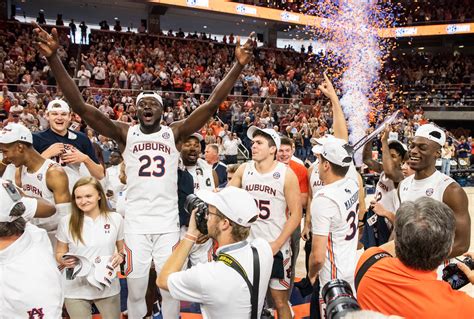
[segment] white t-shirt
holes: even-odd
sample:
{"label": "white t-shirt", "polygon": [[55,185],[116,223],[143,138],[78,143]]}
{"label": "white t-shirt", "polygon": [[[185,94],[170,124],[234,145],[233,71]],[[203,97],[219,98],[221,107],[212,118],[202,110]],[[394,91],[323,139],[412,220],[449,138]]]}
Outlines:
{"label": "white t-shirt", "polygon": [[[101,213],[95,220],[85,215],[82,232],[82,236],[84,243],[74,241],[69,230],[69,224],[70,216],[66,216],[62,218],[59,224],[56,237],[60,241],[69,245],[69,253],[85,256],[92,264],[96,258],[100,256],[112,256],[115,252],[116,242],[124,239],[123,230],[123,219],[121,215],[112,211],[107,215]],[[113,281],[110,287],[105,287],[102,291],[93,286],[87,281],[86,277],[77,277],[73,280],[66,280],[64,271],[64,278],[65,297],[68,298],[92,300],[109,297],[120,293],[120,286],[118,278]]]}
{"label": "white t-shirt", "polygon": [[120,165],[116,165],[110,167],[106,169],[106,181],[105,190],[111,190],[113,191],[113,195],[110,199],[110,203],[112,208],[116,208],[116,205],[119,192],[120,192],[124,189],[125,185],[121,183],[119,178],[120,172]]}
{"label": "white t-shirt", "polygon": [[[168,278],[168,289],[173,299],[200,303],[203,318],[222,318],[231,319],[250,318],[251,310],[250,291],[245,281],[238,272],[220,261],[215,261],[207,263],[200,263],[187,270],[171,274]],[[260,317],[269,283],[273,260],[273,255],[269,243],[260,237],[250,243],[258,250],[260,269],[258,304],[258,318]],[[229,254],[237,260],[245,271],[250,282],[253,283],[253,255],[250,244],[246,241],[223,246],[218,249],[217,254],[222,253]]]}
{"label": "white t-shirt", "polygon": [[0,318],[61,318],[63,301],[64,298],[60,275],[54,258],[50,241],[45,231],[27,222],[24,233],[11,245],[0,251]]}

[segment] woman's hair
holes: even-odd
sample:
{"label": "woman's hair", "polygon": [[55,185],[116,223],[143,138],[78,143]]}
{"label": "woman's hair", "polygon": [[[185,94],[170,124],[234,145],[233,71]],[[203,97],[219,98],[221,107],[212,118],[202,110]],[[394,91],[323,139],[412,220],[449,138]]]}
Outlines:
{"label": "woman's hair", "polygon": [[76,243],[80,242],[84,243],[82,238],[82,234],[84,218],[84,214],[78,207],[76,203],[75,197],[75,193],[76,189],[82,186],[89,185],[94,186],[97,191],[99,195],[99,204],[100,214],[107,214],[111,211],[107,205],[107,199],[101,184],[93,177],[89,176],[80,178],[75,184],[72,191],[71,210],[71,216],[69,222],[69,231],[73,239]]}

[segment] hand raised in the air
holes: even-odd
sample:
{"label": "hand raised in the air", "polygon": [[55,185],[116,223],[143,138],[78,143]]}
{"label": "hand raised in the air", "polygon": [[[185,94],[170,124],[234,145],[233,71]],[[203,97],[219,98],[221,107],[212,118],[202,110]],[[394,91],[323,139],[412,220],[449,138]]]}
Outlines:
{"label": "hand raised in the air", "polygon": [[42,28],[35,22],[33,22],[34,27],[35,27],[33,31],[34,35],[34,45],[39,51],[43,55],[48,58],[55,54],[59,47],[59,43],[57,29],[53,28],[50,34]]}
{"label": "hand raised in the air", "polygon": [[240,64],[244,66],[249,63],[253,55],[253,51],[254,43],[255,32],[252,32],[246,42],[242,47],[240,44],[240,37],[237,37],[236,43],[235,54],[237,60]]}
{"label": "hand raised in the air", "polygon": [[330,99],[334,99],[333,98],[337,99],[337,95],[332,83],[331,82],[325,72],[324,74],[323,72],[324,80],[318,87],[318,88],[324,95]]}

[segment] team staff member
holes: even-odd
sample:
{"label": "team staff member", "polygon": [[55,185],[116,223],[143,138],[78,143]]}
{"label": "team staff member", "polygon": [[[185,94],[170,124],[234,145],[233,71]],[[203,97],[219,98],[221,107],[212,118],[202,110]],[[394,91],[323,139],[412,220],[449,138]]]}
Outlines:
{"label": "team staff member", "polygon": [[109,201],[109,204],[114,211],[117,205],[117,199],[120,192],[122,192],[125,186],[120,180],[120,168],[123,161],[122,155],[117,150],[113,150],[110,155],[109,161],[111,166],[106,169],[105,191]]}
{"label": "team staff member", "polygon": [[61,217],[70,214],[70,198],[68,184],[68,178],[63,169],[56,163],[48,159],[43,158],[32,146],[33,140],[30,130],[21,124],[11,123],[0,132],[0,150],[3,154],[5,162],[14,164],[17,168],[16,173],[16,185],[22,188],[23,193],[28,196],[42,198],[56,206],[56,214],[48,218],[35,218],[31,222],[41,228],[45,229],[54,247],[55,247],[55,235],[58,224]]}
{"label": "team staff member", "polygon": [[442,202],[449,206],[453,211],[456,224],[455,238],[453,248],[450,253],[450,257],[455,257],[463,254],[468,250],[470,243],[470,237],[471,224],[468,208],[468,199],[466,194],[459,184],[450,177],[440,172],[436,169],[436,161],[441,155],[441,147],[445,144],[446,138],[445,132],[438,127],[432,124],[425,124],[418,128],[409,146],[409,158],[407,162],[411,169],[415,170],[415,174],[404,179],[399,185],[398,191],[400,202],[411,201],[415,200],[420,197],[427,196]]}
{"label": "team staff member", "polygon": [[[378,247],[374,247],[365,251],[360,258],[357,267],[356,276],[367,259],[378,256],[377,261],[362,275],[357,291],[357,299],[362,308],[372,310],[389,315],[395,315],[408,318],[472,318],[474,314],[474,300],[464,292],[453,290],[447,282],[436,280],[436,269],[448,256],[453,248],[453,243],[455,235],[455,220],[453,212],[448,206],[441,202],[427,197],[421,197],[414,201],[407,201],[402,203],[395,216],[395,240]],[[381,257],[382,252],[386,257]]]}
{"label": "team staff member", "polygon": [[[92,177],[83,177],[77,181],[73,189],[72,212],[70,216],[66,216],[61,219],[57,234],[56,260],[63,268],[74,268],[78,262],[75,257],[63,258],[65,254],[75,254],[85,257],[92,263],[98,258],[109,256],[114,269],[124,261],[123,246],[123,219],[121,215],[115,212],[110,212],[107,206],[107,199],[100,183]],[[71,319],[91,318],[91,304],[95,303],[100,312],[102,318],[116,319],[120,317],[120,285],[118,279],[113,280],[110,286],[100,290],[90,284],[85,276],[69,280],[64,280],[65,298],[65,305]]]}
{"label": "team staff member", "polygon": [[252,225],[250,237],[255,238],[261,237],[269,241],[275,257],[274,270],[269,286],[271,295],[279,318],[287,319],[292,317],[289,302],[289,297],[291,277],[291,256],[290,237],[300,223],[302,214],[301,201],[297,177],[290,168],[276,160],[276,154],[280,146],[280,136],[272,129],[262,129],[252,126],[247,131],[248,138],[252,140],[252,161],[242,164],[234,175],[229,185],[243,188],[249,192],[257,201],[260,211],[258,220]]}
{"label": "team staff member", "polygon": [[227,165],[220,161],[219,160],[219,148],[217,144],[208,144],[205,149],[205,159],[208,164],[212,166],[213,170],[217,173],[218,179],[218,184],[217,182],[218,187],[225,187],[227,180]]}
{"label": "team staff member", "polygon": [[[196,227],[194,211],[191,217],[187,234],[166,262],[157,281],[157,285],[162,289],[169,291],[175,299],[200,303],[203,318],[250,318],[251,308],[250,288],[240,274],[221,260],[199,264],[185,271],[181,271],[186,260],[197,239],[201,234]],[[255,271],[252,247],[255,247],[258,253],[259,267],[258,313],[256,318],[260,318],[269,281],[273,260],[272,250],[268,242],[260,238],[251,241],[247,241],[252,223],[256,221],[259,211],[253,198],[247,191],[234,187],[228,187],[217,193],[209,190],[200,190],[195,194],[208,205],[207,225],[210,237],[217,241],[219,245],[217,252],[218,257],[228,256],[233,259],[239,264],[251,285],[256,285],[253,280]]]}
{"label": "team staff member", "polygon": [[[321,288],[328,282],[335,279],[342,279],[346,281],[353,287],[354,281],[353,275],[355,269],[358,238],[358,223],[359,189],[358,183],[351,178],[345,177],[352,162],[352,154],[346,141],[335,138],[329,142],[324,143],[317,151],[319,176],[324,185],[315,195],[311,203],[312,221],[312,249],[309,261],[309,277],[312,282],[318,275]],[[320,295],[319,300],[314,296],[311,300],[313,309],[316,303],[322,306],[320,310],[322,318],[324,313],[324,301]]]}
{"label": "team staff member", "polygon": [[50,242],[45,231],[27,222],[32,216],[41,216],[45,217],[53,215],[55,211],[55,206],[42,199],[37,199],[22,197],[12,183],[0,179],[0,296],[1,314],[2,318],[61,318],[63,301],[63,293],[60,275],[54,259]]}
{"label": "team staff member", "polygon": [[104,179],[104,169],[99,163],[91,142],[84,133],[69,129],[71,122],[71,113],[69,105],[65,101],[59,100],[53,100],[48,103],[46,114],[49,121],[49,128],[44,131],[33,134],[33,147],[45,158],[50,159],[62,165],[68,175],[70,190],[78,179],[83,175],[84,169],[80,166],[84,165],[88,172],[98,180]]}
{"label": "team staff member", "polygon": [[[207,101],[198,107],[183,121],[174,122],[169,126],[161,126],[161,119],[163,112],[162,97],[155,93],[143,92],[138,95],[136,102],[139,124],[132,126],[119,122],[114,122],[92,105],[86,104],[75,84],[66,71],[56,52],[59,46],[57,31],[53,27],[51,35],[36,25],[36,45],[42,55],[46,57],[60,87],[75,112],[79,114],[95,131],[116,141],[126,163],[127,187],[126,213],[124,226],[127,261],[126,269],[128,290],[127,310],[130,318],[142,318],[146,313],[145,295],[151,262],[154,261],[157,274],[179,240],[178,198],[177,181],[180,144],[191,134],[201,129],[217,110],[219,105],[224,101],[246,64],[250,62],[253,50],[253,32],[243,47],[238,40],[235,50],[236,62],[221,82],[217,85]],[[164,319],[179,318],[179,304],[165,290],[162,294],[162,308]]]}

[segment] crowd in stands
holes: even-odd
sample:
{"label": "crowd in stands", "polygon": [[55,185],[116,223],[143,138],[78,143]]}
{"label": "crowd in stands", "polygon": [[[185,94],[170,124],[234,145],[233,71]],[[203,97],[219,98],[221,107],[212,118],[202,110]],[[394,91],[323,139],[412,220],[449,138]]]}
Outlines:
{"label": "crowd in stands", "polygon": [[[79,56],[77,47],[69,47],[68,31],[61,29],[59,35],[63,46],[59,51],[60,57],[71,75],[75,77],[86,101],[95,106],[115,120],[132,123],[137,122],[134,98],[139,90],[157,90],[163,92],[164,104],[164,122],[168,124],[184,118],[204,101],[229,68],[233,59],[233,44],[236,40],[232,34],[226,39],[227,43],[208,42],[206,34],[190,34],[186,36],[180,29],[175,36],[171,31],[160,37],[133,34],[95,31],[90,34],[90,46],[81,46]],[[219,120],[208,123],[201,132],[207,142],[222,144],[222,156],[227,155],[224,146],[231,132],[235,132],[247,148],[251,145],[245,134],[247,127],[256,124],[262,127],[276,128],[281,134],[291,137],[295,142],[297,156],[304,160],[312,156],[310,138],[322,135],[333,125],[330,103],[316,87],[322,82],[321,70],[323,57],[318,55],[308,55],[286,50],[259,48],[255,54],[255,58],[238,79],[228,100],[222,104],[218,113]],[[402,67],[393,68],[387,67],[384,82],[394,76],[397,85],[406,89],[407,94],[399,94],[395,86],[378,95],[392,107],[386,108],[381,104],[369,114],[369,122],[372,127],[381,122],[387,114],[396,109],[402,109],[403,117],[393,126],[401,141],[407,141],[419,125],[428,122],[423,116],[422,106],[457,106],[472,103],[472,92],[473,74],[472,57],[457,52],[447,55],[420,52],[415,54],[398,54],[394,63]],[[50,100],[61,95],[55,87],[55,80],[45,60],[36,54],[32,46],[31,26],[22,24],[18,27],[0,31],[0,83],[6,84],[0,95],[1,99],[0,120],[19,119],[33,130],[45,129],[44,108]],[[109,142],[105,139],[101,140],[91,132],[91,136],[102,144]],[[473,133],[467,132],[456,132],[457,137]]]}
{"label": "crowd in stands", "polygon": [[[469,22],[474,19],[474,9],[472,1],[468,0],[455,0],[425,1],[403,0],[401,1],[392,1],[391,6],[397,9],[399,15],[397,23],[404,25],[410,25],[436,23],[460,23]],[[337,1],[333,1],[321,0],[317,1],[297,0],[280,1],[260,0],[234,0],[233,2],[266,7],[308,14],[313,14],[320,11],[313,8],[321,3],[330,4],[337,11]],[[379,4],[386,5],[387,1],[378,1]]]}

